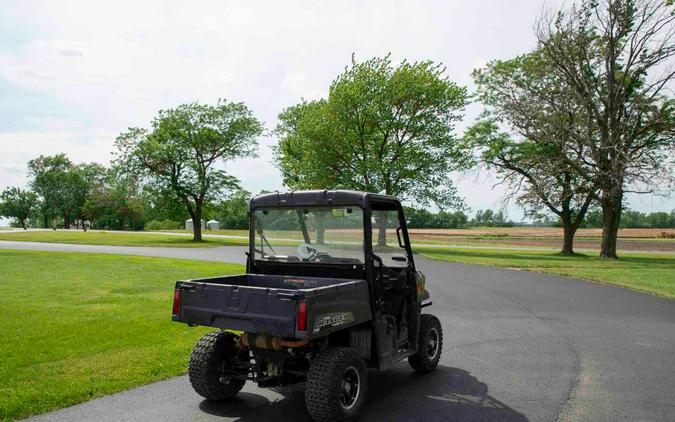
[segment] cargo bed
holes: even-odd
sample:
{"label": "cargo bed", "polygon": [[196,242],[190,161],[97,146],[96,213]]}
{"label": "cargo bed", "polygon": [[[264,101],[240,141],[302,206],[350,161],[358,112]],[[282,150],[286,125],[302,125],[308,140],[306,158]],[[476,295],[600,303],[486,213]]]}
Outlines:
{"label": "cargo bed", "polygon": [[321,337],[335,331],[372,320],[367,282],[363,280],[252,274],[230,276],[178,281],[175,286],[179,309],[174,309],[173,319],[192,325],[208,326],[297,339],[311,339]]}

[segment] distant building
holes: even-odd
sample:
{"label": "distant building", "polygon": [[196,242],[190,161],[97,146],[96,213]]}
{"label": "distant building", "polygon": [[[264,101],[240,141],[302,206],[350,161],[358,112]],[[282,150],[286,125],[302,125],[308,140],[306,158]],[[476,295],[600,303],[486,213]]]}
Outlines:
{"label": "distant building", "polygon": [[[194,231],[194,228],[192,219],[189,219],[185,221],[185,229],[189,231]],[[201,222],[201,226],[202,230],[205,230],[205,222],[202,218]]]}
{"label": "distant building", "polygon": [[220,222],[216,220],[209,220],[206,224],[207,231],[208,230],[219,230],[220,228]]}

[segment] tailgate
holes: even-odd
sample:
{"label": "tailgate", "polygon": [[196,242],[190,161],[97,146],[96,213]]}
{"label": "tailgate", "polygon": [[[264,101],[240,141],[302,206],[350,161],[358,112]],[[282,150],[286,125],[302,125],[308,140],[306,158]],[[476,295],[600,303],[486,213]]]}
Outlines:
{"label": "tailgate", "polygon": [[294,333],[298,294],[294,290],[198,282],[180,281],[176,283],[176,290],[180,289],[180,314],[173,319],[193,325],[209,326],[286,337],[293,337]]}

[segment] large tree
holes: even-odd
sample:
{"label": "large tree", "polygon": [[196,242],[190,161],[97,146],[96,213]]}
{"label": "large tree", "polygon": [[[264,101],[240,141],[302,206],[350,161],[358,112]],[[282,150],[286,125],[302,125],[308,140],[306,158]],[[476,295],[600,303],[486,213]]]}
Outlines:
{"label": "large tree", "polygon": [[18,226],[26,230],[26,220],[31,217],[32,214],[39,204],[37,195],[33,192],[21,189],[17,187],[9,187],[0,194],[0,216],[2,216],[17,219]]}
{"label": "large tree", "polygon": [[94,194],[103,190],[108,176],[108,169],[102,165],[97,163],[82,163],[73,167],[71,171],[73,175],[72,178],[74,187],[71,191],[72,198],[71,202],[74,208],[72,213],[77,220],[78,227],[81,223],[83,231],[87,230],[87,221],[93,219],[87,206],[88,201],[90,201]]}
{"label": "large tree", "polygon": [[581,155],[585,162],[577,170],[587,178],[599,183],[603,222],[603,232],[600,256],[606,258],[617,258],[616,243],[624,194],[629,191],[646,192],[666,191],[672,186],[675,151],[675,102],[669,96],[675,76],[672,59],[675,54],[675,17],[672,6],[663,0],[588,0],[540,20],[537,33],[541,50],[555,75],[575,94],[575,102],[581,105],[594,129],[587,138]]}
{"label": "large tree", "polygon": [[467,143],[477,154],[481,163],[493,171],[509,189],[508,199],[513,198],[531,214],[540,213],[543,208],[559,218],[564,231],[562,254],[572,254],[574,236],[592,202],[596,198],[598,187],[594,181],[587,179],[577,171],[585,166],[584,157],[579,154],[590,130],[587,115],[568,88],[551,70],[539,50],[510,60],[497,60],[473,72],[479,98],[486,108],[479,121],[466,131],[464,138]]}
{"label": "large tree", "polygon": [[279,116],[280,122],[275,131],[280,140],[274,152],[285,184],[292,189],[355,189],[392,195],[421,204],[434,203],[443,208],[460,206],[461,202],[450,178],[455,159],[459,158],[453,129],[467,101],[466,89],[448,80],[441,65],[428,61],[410,63],[405,61],[395,66],[388,57],[375,58],[359,63],[352,58],[352,64],[331,83],[327,100],[304,101],[283,111]]}
{"label": "large tree", "polygon": [[90,179],[90,190],[85,203],[82,209],[83,219],[91,221],[93,227],[101,229],[127,230],[138,230],[144,227],[145,220],[151,218],[152,211],[148,205],[149,201],[142,191],[139,182],[132,174],[128,174],[115,167],[106,170],[102,175],[94,168],[90,168],[94,173],[94,177]]}
{"label": "large tree", "polygon": [[237,187],[238,181],[217,165],[221,162],[255,154],[257,143],[256,139],[263,131],[263,126],[243,103],[230,103],[220,99],[216,105],[206,105],[195,103],[185,104],[173,109],[161,110],[149,128],[131,128],[119,136],[116,141],[118,163],[125,166],[130,171],[143,177],[160,191],[169,193],[183,205],[193,221],[195,241],[202,241],[201,223],[205,203],[216,198],[225,191]]}
{"label": "large tree", "polygon": [[64,153],[51,156],[41,156],[28,162],[29,175],[33,178],[30,183],[33,189],[42,199],[42,210],[45,228],[48,223],[48,219],[51,219],[53,228],[56,229],[56,217],[60,215],[63,219],[65,229],[69,227],[71,215],[77,207],[76,200],[79,191],[83,185],[83,181],[79,175],[73,171],[73,164]]}
{"label": "large tree", "polygon": [[249,224],[248,213],[249,204],[252,194],[244,189],[240,189],[233,192],[224,200],[214,206],[214,213],[220,221],[221,228],[234,229],[247,229]]}

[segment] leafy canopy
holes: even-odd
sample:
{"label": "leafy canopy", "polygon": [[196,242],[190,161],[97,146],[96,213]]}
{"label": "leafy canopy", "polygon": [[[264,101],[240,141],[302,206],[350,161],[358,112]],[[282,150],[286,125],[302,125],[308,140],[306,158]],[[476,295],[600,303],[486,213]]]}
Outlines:
{"label": "leafy canopy", "polygon": [[145,177],[148,184],[152,184],[154,190],[179,200],[192,216],[201,211],[203,204],[216,198],[226,191],[239,185],[237,179],[227,173],[218,163],[232,159],[254,155],[257,147],[256,137],[262,133],[263,126],[243,103],[230,103],[220,99],[216,105],[206,105],[195,103],[185,104],[173,109],[162,110],[153,121],[150,129],[132,128],[119,136],[116,141],[118,164],[139,175]]}
{"label": "leafy canopy", "polygon": [[17,187],[7,187],[0,195],[0,215],[17,219],[20,226],[24,226],[25,222],[32,214],[34,210],[38,205],[38,197],[34,192],[23,190]]}
{"label": "leafy canopy", "polygon": [[508,60],[496,60],[473,72],[479,99],[486,107],[479,120],[466,131],[464,139],[468,146],[478,152],[481,163],[495,172],[500,179],[510,188],[510,194],[531,214],[540,212],[542,207],[562,218],[581,216],[586,211],[597,191],[597,185],[580,174],[579,169],[587,166],[581,153],[586,139],[593,130],[584,107],[577,102],[574,94],[551,69],[539,50]]}
{"label": "leafy canopy", "polygon": [[304,101],[283,111],[279,116],[280,122],[275,131],[280,140],[274,152],[285,184],[292,189],[332,188],[355,189],[389,194],[424,204],[432,202],[442,207],[459,206],[461,202],[450,179],[450,174],[456,163],[464,158],[458,151],[453,130],[467,101],[466,89],[448,80],[441,65],[428,61],[412,63],[405,61],[396,66],[392,64],[390,56],[358,63],[352,57],[352,63],[330,86],[328,98],[315,101]]}
{"label": "leafy canopy", "polygon": [[67,220],[72,215],[77,213],[79,207],[83,205],[85,196],[88,189],[88,183],[86,178],[89,174],[87,169],[98,165],[87,165],[75,166],[63,153],[52,156],[41,156],[28,162],[29,175],[32,176],[31,187],[42,198],[43,214],[51,216],[61,215]]}

